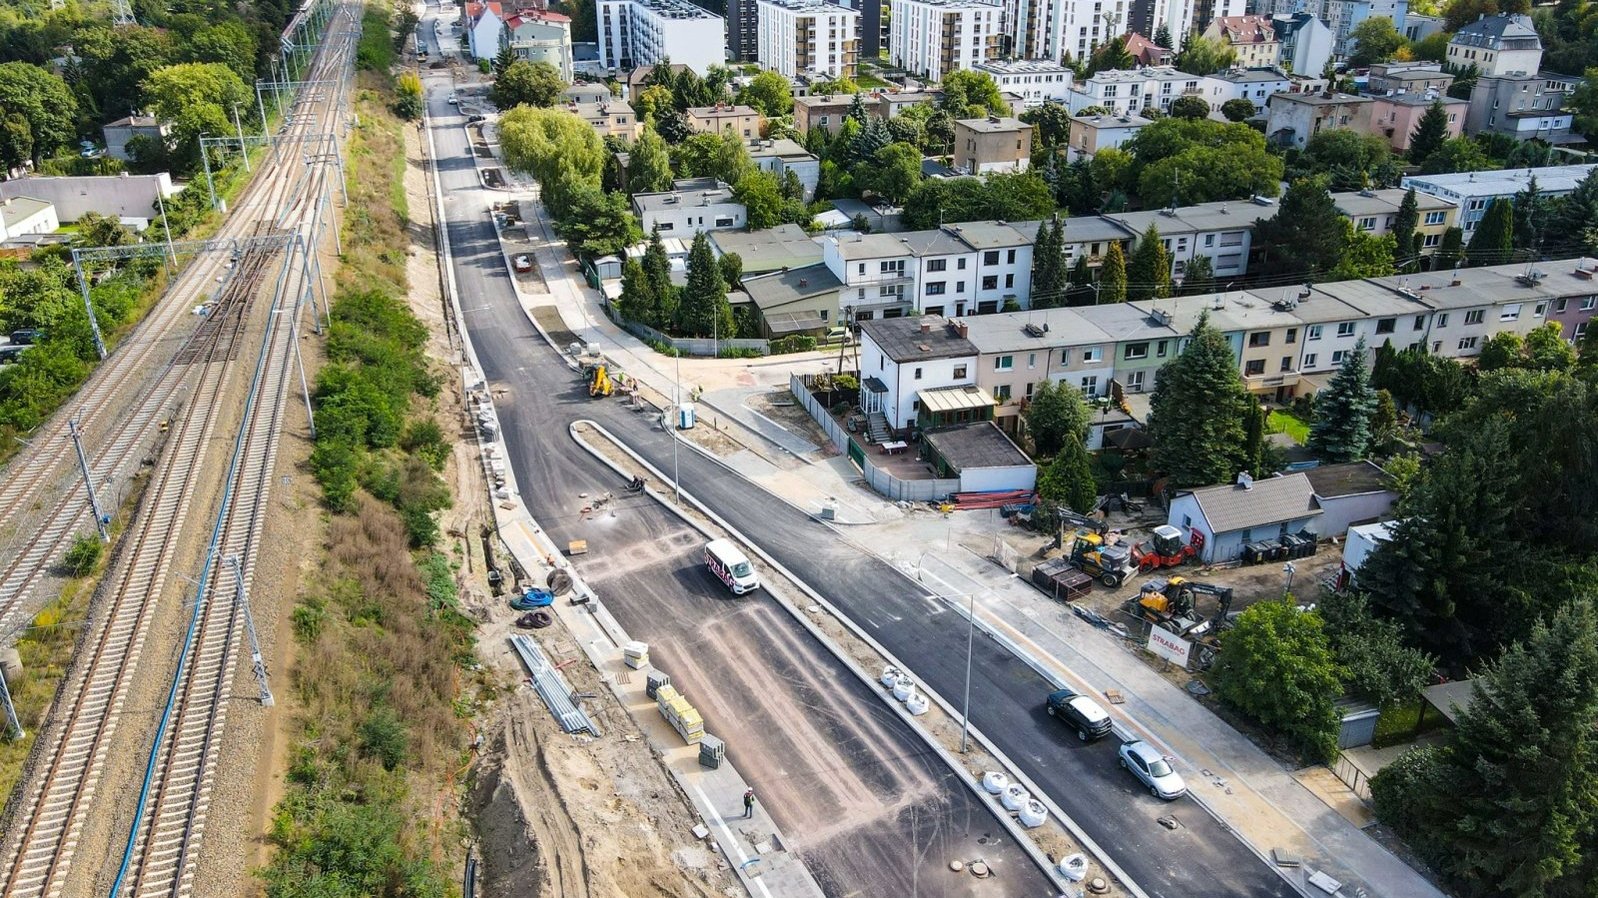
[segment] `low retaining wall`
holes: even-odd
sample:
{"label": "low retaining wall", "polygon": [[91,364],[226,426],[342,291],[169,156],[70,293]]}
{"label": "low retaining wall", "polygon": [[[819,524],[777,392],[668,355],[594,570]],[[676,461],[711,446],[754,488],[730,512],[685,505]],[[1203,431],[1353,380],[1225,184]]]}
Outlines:
{"label": "low retaining wall", "polygon": [[790,373],[790,390],[797,400],[826,433],[836,448],[858,464],[866,481],[875,492],[896,501],[928,502],[945,498],[962,489],[958,479],[905,479],[896,477],[873,463],[864,445],[855,439],[821,404],[810,391],[804,379],[797,375]]}

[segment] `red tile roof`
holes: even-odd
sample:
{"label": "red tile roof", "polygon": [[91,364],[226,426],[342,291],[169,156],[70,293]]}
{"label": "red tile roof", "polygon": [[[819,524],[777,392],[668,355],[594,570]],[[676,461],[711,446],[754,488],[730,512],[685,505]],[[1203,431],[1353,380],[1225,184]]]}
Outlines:
{"label": "red tile roof", "polygon": [[1212,20],[1212,27],[1220,31],[1227,41],[1234,45],[1246,43],[1268,43],[1276,40],[1273,25],[1269,17],[1257,15],[1241,15],[1239,16],[1218,17]]}
{"label": "red tile roof", "polygon": [[1161,47],[1140,34],[1133,32],[1127,35],[1125,41],[1125,49],[1140,65],[1158,65],[1168,63],[1172,55],[1172,51],[1167,48]]}

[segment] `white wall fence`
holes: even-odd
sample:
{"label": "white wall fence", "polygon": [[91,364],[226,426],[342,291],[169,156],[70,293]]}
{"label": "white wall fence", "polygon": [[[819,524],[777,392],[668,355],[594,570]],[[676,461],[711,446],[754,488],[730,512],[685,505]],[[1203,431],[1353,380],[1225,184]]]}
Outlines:
{"label": "white wall fence", "polygon": [[905,479],[897,477],[875,465],[865,447],[838,422],[811,392],[804,377],[790,374],[790,391],[817,423],[821,426],[837,449],[845,454],[861,468],[864,479],[873,490],[886,497],[896,501],[928,502],[944,498],[961,490],[961,482],[956,479]]}
{"label": "white wall fence", "polygon": [[696,338],[672,337],[646,325],[627,319],[619,315],[613,316],[623,327],[641,339],[651,342],[668,345],[683,355],[711,357],[728,350],[752,350],[764,355],[770,355],[770,342],[764,339],[740,338]]}

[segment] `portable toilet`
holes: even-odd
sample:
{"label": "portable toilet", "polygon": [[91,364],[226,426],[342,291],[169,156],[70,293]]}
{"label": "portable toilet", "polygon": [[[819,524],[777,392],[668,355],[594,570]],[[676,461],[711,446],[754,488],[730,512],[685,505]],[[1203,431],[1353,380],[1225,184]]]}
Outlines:
{"label": "portable toilet", "polygon": [[679,403],[677,410],[677,426],[679,430],[683,430],[692,429],[696,423],[696,412],[694,404],[690,402]]}

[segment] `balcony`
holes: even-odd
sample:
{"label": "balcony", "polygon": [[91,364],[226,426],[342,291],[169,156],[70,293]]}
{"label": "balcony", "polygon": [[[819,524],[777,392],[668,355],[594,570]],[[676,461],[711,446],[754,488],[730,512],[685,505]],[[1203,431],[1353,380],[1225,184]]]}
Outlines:
{"label": "balcony", "polygon": [[1245,375],[1243,379],[1246,387],[1250,392],[1272,391],[1280,387],[1296,386],[1301,378],[1300,372],[1295,371],[1251,375]]}

